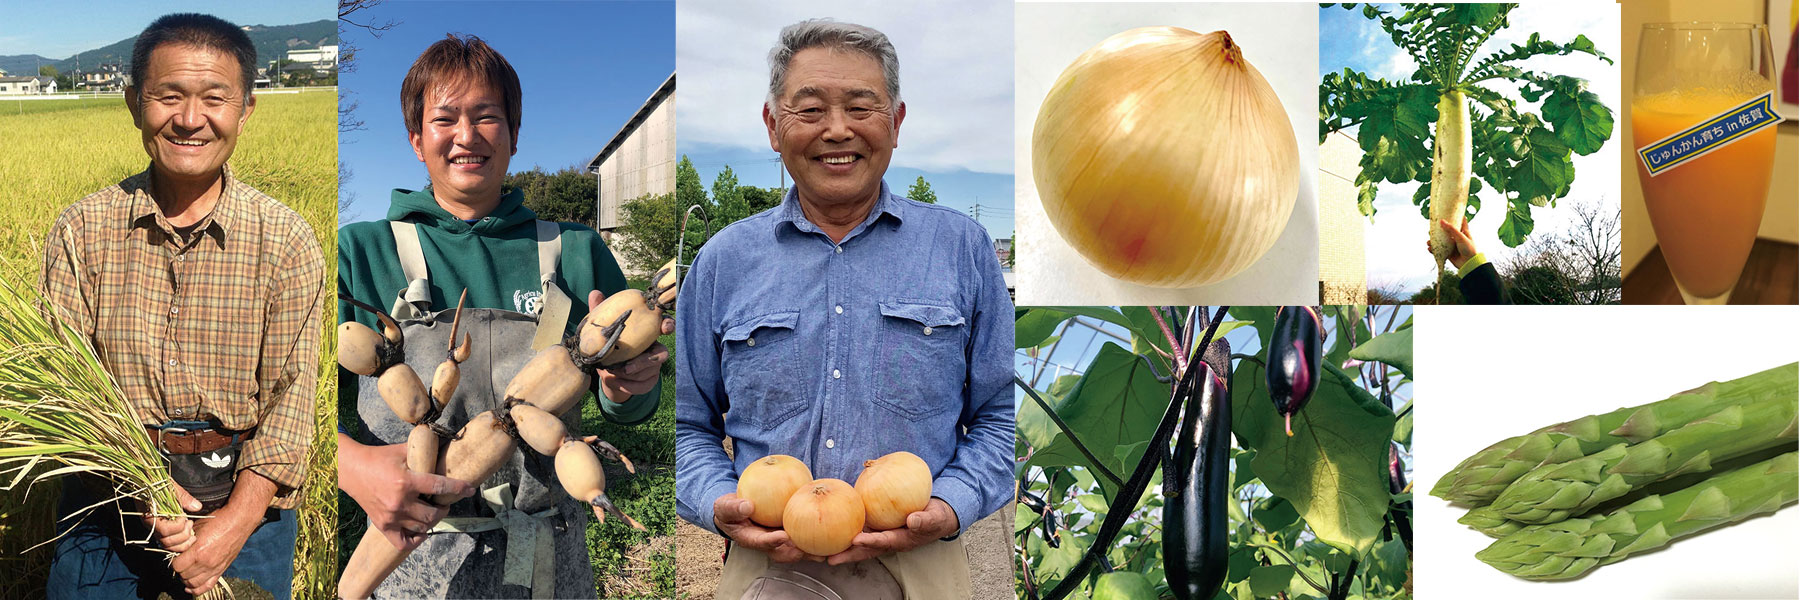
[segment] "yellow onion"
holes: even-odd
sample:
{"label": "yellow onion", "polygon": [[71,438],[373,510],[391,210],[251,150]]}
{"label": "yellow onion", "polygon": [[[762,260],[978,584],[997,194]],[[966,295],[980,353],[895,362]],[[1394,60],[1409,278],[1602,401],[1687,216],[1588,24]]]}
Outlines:
{"label": "yellow onion", "polygon": [[930,501],[932,487],[931,472],[926,462],[912,453],[900,451],[866,462],[854,485],[863,500],[868,528],[879,531],[905,527],[907,515],[924,509]]}
{"label": "yellow onion", "polygon": [[862,530],[865,516],[863,501],[851,485],[841,480],[828,478],[815,480],[796,491],[786,504],[782,517],[783,527],[796,547],[802,551],[815,556],[829,556],[849,549],[856,534]]}
{"label": "yellow onion", "polygon": [[796,458],[785,455],[769,455],[750,464],[738,478],[737,496],[752,503],[751,520],[765,527],[782,528],[782,516],[788,499],[801,487],[812,481],[812,476],[808,467]]}
{"label": "yellow onion", "polygon": [[1298,147],[1292,126],[1278,96],[1225,31],[1202,34],[1174,27],[1145,27],[1118,33],[1085,52],[1059,76],[1039,111],[1032,135],[1033,177],[1048,218],[1064,238],[1099,270],[1122,280],[1157,287],[1189,287],[1217,282],[1236,275],[1263,256],[1280,236],[1296,201],[1299,185]]}

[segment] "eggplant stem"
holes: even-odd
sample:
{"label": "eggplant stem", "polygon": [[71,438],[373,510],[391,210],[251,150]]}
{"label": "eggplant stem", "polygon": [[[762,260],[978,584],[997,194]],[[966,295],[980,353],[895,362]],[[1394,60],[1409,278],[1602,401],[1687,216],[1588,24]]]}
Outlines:
{"label": "eggplant stem", "polygon": [[1183,347],[1181,343],[1170,328],[1159,307],[1150,307],[1149,311],[1157,325],[1165,337],[1173,354],[1176,365],[1176,373],[1184,373],[1187,366],[1187,349]]}
{"label": "eggplant stem", "polygon": [[[1110,507],[1093,542],[1072,569],[1045,597],[1049,600],[1060,600],[1067,596],[1085,581],[1100,555],[1110,549],[1120,530],[1135,512],[1134,508],[1160,463],[1158,453],[1146,450],[1136,466],[1129,481],[1123,485],[1114,502],[1120,506]],[[1172,400],[1150,441],[1149,449],[1167,446],[1180,415],[1181,403]],[[1217,309],[1196,347],[1205,347],[1210,344],[1230,307],[1222,304]],[[1175,386],[1172,396],[1177,396],[1194,387],[1194,369],[1182,373]]]}

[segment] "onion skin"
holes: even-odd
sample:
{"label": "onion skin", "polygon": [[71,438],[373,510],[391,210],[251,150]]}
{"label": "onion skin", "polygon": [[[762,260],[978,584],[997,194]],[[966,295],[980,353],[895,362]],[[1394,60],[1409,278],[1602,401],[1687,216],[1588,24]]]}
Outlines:
{"label": "onion skin", "polygon": [[849,484],[840,479],[817,479],[796,491],[784,508],[783,525],[791,540],[798,549],[814,556],[830,556],[849,549],[856,534],[863,529],[865,518],[863,502],[856,490]]}
{"label": "onion skin", "polygon": [[1065,240],[1099,270],[1121,280],[1154,287],[1184,288],[1224,281],[1251,266],[1276,243],[1292,211],[1299,192],[1299,149],[1288,114],[1266,79],[1248,63],[1225,31],[1202,34],[1173,27],[1146,27],[1116,34],[1081,55],[1057,79],[1039,112],[1032,135],[1033,177],[1048,218]]}
{"label": "onion skin", "polygon": [[871,530],[882,531],[904,527],[908,515],[925,509],[930,500],[932,484],[930,468],[922,459],[908,452],[901,451],[892,453],[875,460],[866,461],[862,472],[857,479],[854,487],[862,497],[866,514],[866,524]]}
{"label": "onion skin", "polygon": [[799,488],[813,481],[810,469],[795,457],[784,455],[769,455],[750,464],[739,477],[736,494],[739,498],[752,502],[751,520],[761,526],[781,529],[783,513],[788,501]]}

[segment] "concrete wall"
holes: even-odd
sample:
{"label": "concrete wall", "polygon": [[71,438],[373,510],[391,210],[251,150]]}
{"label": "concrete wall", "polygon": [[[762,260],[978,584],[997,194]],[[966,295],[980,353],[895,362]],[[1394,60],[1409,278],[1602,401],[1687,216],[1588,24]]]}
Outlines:
{"label": "concrete wall", "polygon": [[[1765,22],[1764,0],[1709,0],[1705,2],[1686,0],[1629,0],[1622,3],[1622,17],[1624,60],[1620,61],[1622,91],[1628,100],[1634,88],[1634,58],[1642,23],[1684,21]],[[1800,212],[1795,198],[1800,197],[1800,184],[1796,184],[1796,164],[1800,164],[1800,153],[1797,149],[1796,117],[1800,115],[1783,115],[1788,121],[1778,126],[1775,162],[1777,166],[1768,191],[1768,199],[1758,236],[1788,243],[1800,242]],[[1622,180],[1623,273],[1629,274],[1656,245],[1655,235],[1647,215],[1636,170],[1634,150],[1638,144],[1632,133],[1629,113],[1626,109],[1616,119],[1626,141],[1630,140],[1621,156]]]}
{"label": "concrete wall", "polygon": [[1319,147],[1319,271],[1321,283],[1321,303],[1326,304],[1364,304],[1367,300],[1364,228],[1367,221],[1357,209],[1357,191],[1353,182],[1358,173],[1362,152],[1356,141],[1343,133],[1330,135]]}

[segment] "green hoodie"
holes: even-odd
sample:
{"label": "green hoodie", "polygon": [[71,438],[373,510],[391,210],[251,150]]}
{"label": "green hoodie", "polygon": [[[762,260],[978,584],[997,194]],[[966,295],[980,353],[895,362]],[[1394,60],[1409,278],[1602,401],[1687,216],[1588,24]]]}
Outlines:
{"label": "green hoodie", "polygon": [[[340,229],[338,239],[338,292],[386,310],[408,283],[396,252],[390,221],[416,222],[431,286],[431,311],[453,308],[461,291],[467,289],[467,306],[524,312],[541,294],[537,265],[536,214],[523,204],[523,192],[515,188],[508,191],[491,214],[471,224],[453,216],[439,206],[429,191],[394,190],[386,220],[348,224]],[[603,240],[592,230],[580,224],[561,223],[561,258],[555,282],[572,301],[566,334],[587,315],[587,294],[596,288],[609,295],[628,287],[623,274]],[[595,394],[608,420],[632,425],[647,419],[657,410],[661,387],[619,405]],[[337,306],[340,322],[350,316],[371,327],[378,327],[376,317],[340,299]],[[355,407],[356,385],[339,385],[339,406]],[[339,368],[339,378],[355,376]]]}

